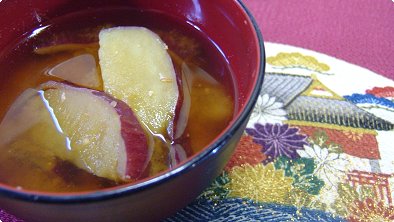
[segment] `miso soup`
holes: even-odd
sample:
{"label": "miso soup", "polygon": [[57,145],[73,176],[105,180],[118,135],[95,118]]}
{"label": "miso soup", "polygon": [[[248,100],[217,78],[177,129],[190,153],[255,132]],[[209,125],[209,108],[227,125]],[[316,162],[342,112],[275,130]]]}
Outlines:
{"label": "miso soup", "polygon": [[[7,49],[0,50],[0,182],[20,189],[56,192],[70,192],[95,190],[137,181],[175,167],[180,163],[207,146],[231,121],[234,113],[236,97],[231,71],[220,49],[198,29],[193,26],[156,12],[119,8],[120,9],[86,11],[61,17],[41,26],[19,39]],[[139,115],[153,116],[152,122],[160,116],[160,104],[142,105],[138,101],[122,100],[109,85],[122,85],[120,92],[128,92],[139,84],[119,77],[112,78],[106,70],[116,70],[103,65],[103,57],[112,60],[114,56],[101,55],[105,52],[100,33],[117,27],[121,28],[134,27],[142,27],[158,36],[168,54],[158,58],[168,58],[175,75],[174,79],[161,78],[161,82],[171,82],[178,90],[167,95],[170,90],[162,90],[161,96],[149,90],[140,98],[160,96],[177,100],[173,104],[171,118],[166,120],[165,129],[149,127],[153,125]],[[110,176],[123,171],[133,172],[122,177]],[[139,58],[129,62],[119,64],[138,64]],[[143,92],[144,87],[156,87],[145,84],[140,86]],[[147,63],[148,67],[157,63]],[[137,47],[147,47],[142,44]],[[140,161],[139,157],[146,159]],[[128,42],[124,44],[136,44]]]}

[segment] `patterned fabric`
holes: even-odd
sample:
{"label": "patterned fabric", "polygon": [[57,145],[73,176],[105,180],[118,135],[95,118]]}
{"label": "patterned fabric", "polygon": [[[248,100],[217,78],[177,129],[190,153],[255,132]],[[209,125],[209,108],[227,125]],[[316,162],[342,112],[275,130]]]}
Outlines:
{"label": "patterned fabric", "polygon": [[277,98],[277,100],[281,102],[286,106],[293,100],[311,84],[312,80],[311,78],[303,76],[298,76],[282,74],[268,73],[264,76],[264,81],[261,92]]}
{"label": "patterned fabric", "polygon": [[[394,63],[394,48],[393,39],[394,31],[393,27],[394,19],[394,4],[393,0],[301,0],[290,1],[288,0],[243,0],[255,17],[261,29],[265,42],[283,43],[309,49],[323,53],[369,69],[383,76],[394,79],[393,65]],[[318,71],[325,71],[326,67],[315,62],[314,70]],[[293,67],[304,65],[296,63],[298,58],[296,56],[291,63]],[[301,59],[311,61],[308,57]],[[357,78],[348,81],[357,81]],[[332,71],[334,66],[330,66]]]}
{"label": "patterned fabric", "polygon": [[[192,203],[165,221],[171,222],[182,221],[349,221],[394,221],[394,206],[392,194],[394,190],[394,151],[392,143],[394,136],[394,81],[367,70],[319,53],[294,47],[266,42],[267,60],[267,74],[260,96],[244,134],[231,159],[221,175]],[[19,220],[0,210],[0,219],[4,222],[15,222]]]}
{"label": "patterned fabric", "polygon": [[391,130],[394,128],[393,124],[359,108],[351,102],[332,99],[309,97],[311,96],[298,96],[288,107],[288,118],[291,120],[296,120],[310,122],[315,122],[357,128],[380,130]]}
{"label": "patterned fabric", "polygon": [[23,221],[18,219],[12,215],[11,215],[6,212],[2,210],[0,210],[0,221],[5,222],[23,222]]}
{"label": "patterned fabric", "polygon": [[[394,187],[394,152],[391,142],[394,137],[394,82],[363,68],[311,51],[279,44],[267,43],[267,72],[260,96],[243,137],[225,170],[198,199],[166,221],[364,221],[394,221],[393,191]],[[345,79],[356,79],[359,81],[349,82]]]}
{"label": "patterned fabric", "polygon": [[217,206],[215,202],[205,199],[199,199],[187,207],[177,213],[174,217],[164,220],[164,222],[176,222],[199,221],[204,222],[208,221],[215,222],[224,221],[229,222],[252,221],[268,221],[273,222],[292,221],[296,222],[307,221],[314,221],[327,222],[336,221],[340,222],[345,220],[322,211],[306,209],[305,208],[299,209],[293,206],[270,204],[258,204],[252,201],[235,198],[230,198],[223,201]]}

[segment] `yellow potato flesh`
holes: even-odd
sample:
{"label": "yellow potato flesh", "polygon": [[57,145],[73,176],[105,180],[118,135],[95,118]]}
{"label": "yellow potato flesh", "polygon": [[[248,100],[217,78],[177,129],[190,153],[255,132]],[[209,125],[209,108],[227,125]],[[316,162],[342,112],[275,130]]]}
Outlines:
{"label": "yellow potato flesh", "polygon": [[173,120],[178,97],[178,89],[175,72],[171,59],[167,51],[167,47],[162,41],[159,36],[147,29],[142,27],[116,27],[102,30],[99,35],[99,58],[103,81],[105,91],[116,98],[125,102],[132,108],[140,122],[144,124],[152,133],[157,134],[166,135],[167,129],[170,124]]}

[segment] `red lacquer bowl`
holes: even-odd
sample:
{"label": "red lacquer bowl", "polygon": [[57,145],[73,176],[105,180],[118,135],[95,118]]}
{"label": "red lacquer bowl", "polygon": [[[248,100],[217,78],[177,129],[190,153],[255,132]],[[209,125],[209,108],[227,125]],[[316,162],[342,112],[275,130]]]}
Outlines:
{"label": "red lacquer bowl", "polygon": [[221,171],[230,157],[244,130],[260,91],[264,76],[265,58],[262,38],[257,26],[250,13],[240,1],[234,0],[89,0],[78,1],[72,0],[26,0],[22,1],[14,0],[2,0],[0,4],[0,51],[11,45],[14,40],[36,29],[46,22],[61,16],[80,11],[112,7],[130,7],[142,10],[152,10],[170,15],[193,26],[211,39],[220,49],[234,74],[238,96],[237,109],[231,124],[208,146],[176,168],[153,177],[145,179],[137,183],[103,190],[68,194],[22,191],[0,183],[0,207],[13,214],[28,221],[155,221],[169,216],[189,203],[200,194]]}

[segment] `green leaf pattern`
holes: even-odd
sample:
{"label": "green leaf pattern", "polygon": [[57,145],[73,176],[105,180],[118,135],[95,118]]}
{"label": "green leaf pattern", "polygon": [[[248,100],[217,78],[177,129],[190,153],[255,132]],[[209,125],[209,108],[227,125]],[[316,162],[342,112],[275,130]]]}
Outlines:
{"label": "green leaf pattern", "polygon": [[276,160],[274,164],[276,169],[281,169],[285,171],[285,176],[292,177],[294,178],[293,186],[298,189],[302,190],[310,194],[315,195],[319,194],[319,192],[324,185],[324,181],[319,179],[313,174],[316,166],[313,159],[309,158],[300,158],[292,160],[286,157],[282,156]]}

